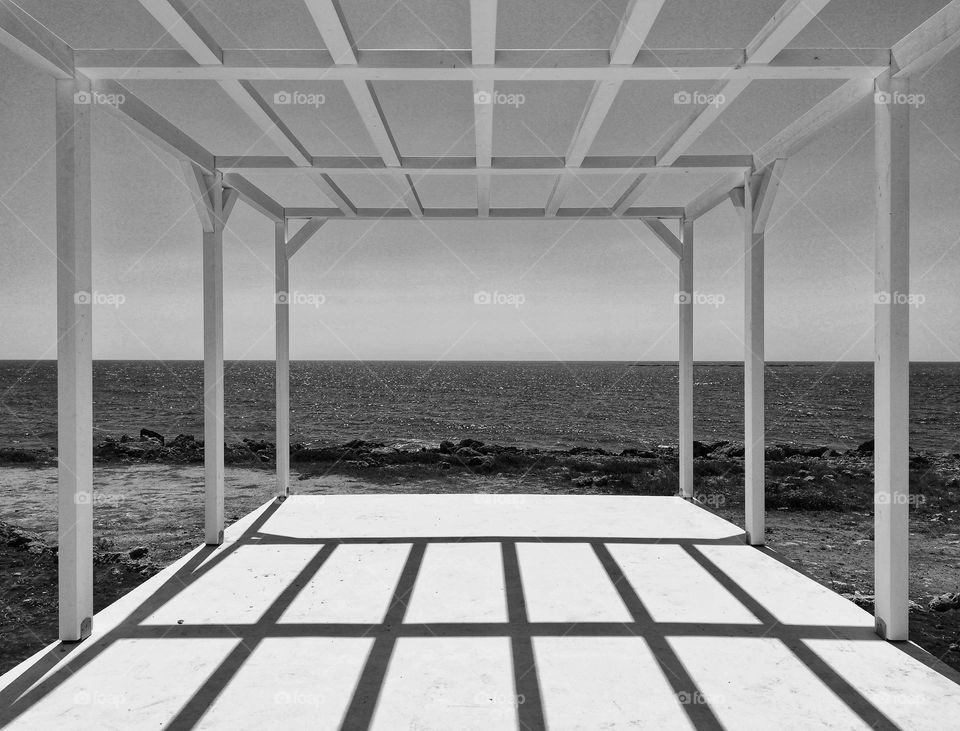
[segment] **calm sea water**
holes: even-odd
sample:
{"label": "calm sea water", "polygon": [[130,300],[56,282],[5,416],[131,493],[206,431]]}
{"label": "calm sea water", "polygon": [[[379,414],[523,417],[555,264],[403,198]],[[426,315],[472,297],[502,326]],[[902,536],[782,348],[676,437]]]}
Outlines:
{"label": "calm sea water", "polygon": [[[292,440],[326,443],[360,439],[433,442],[470,436],[495,443],[542,447],[596,446],[616,450],[640,444],[676,443],[677,424],[677,364],[501,362],[294,362],[291,369]],[[872,363],[797,363],[768,365],[766,382],[768,440],[853,446],[872,436]],[[172,437],[179,433],[202,434],[202,362],[97,361],[94,368],[95,436],[139,433],[143,426]],[[54,446],[56,438],[56,362],[0,361],[0,445]],[[934,451],[960,451],[960,363],[916,363],[911,368],[911,446]],[[274,378],[272,361],[229,361],[225,370],[227,441],[273,437]],[[709,363],[695,366],[695,436],[699,439],[737,439],[742,433],[742,368],[739,364]]]}

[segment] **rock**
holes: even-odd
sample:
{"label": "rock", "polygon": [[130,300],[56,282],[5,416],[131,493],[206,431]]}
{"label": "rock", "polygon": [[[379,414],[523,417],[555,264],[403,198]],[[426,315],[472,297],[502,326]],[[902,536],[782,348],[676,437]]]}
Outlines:
{"label": "rock", "polygon": [[929,609],[939,612],[943,612],[960,608],[960,593],[946,593],[932,599],[929,604]]}
{"label": "rock", "polygon": [[693,449],[693,458],[700,458],[705,457],[710,454],[713,450],[710,446],[702,442],[695,440],[692,445]]}
{"label": "rock", "polygon": [[446,440],[440,442],[439,447],[439,452],[442,454],[452,454],[456,451],[456,446],[453,442]]}
{"label": "rock", "polygon": [[165,437],[157,432],[144,428],[140,429],[140,441],[155,440],[159,442],[162,447],[165,443]]}
{"label": "rock", "polygon": [[628,448],[621,452],[620,456],[625,457],[634,457],[648,459],[657,459],[657,453],[646,449]]}
{"label": "rock", "polygon": [[599,487],[605,486],[609,484],[609,476],[603,475],[593,479],[593,485]]}
{"label": "rock", "polygon": [[195,437],[192,435],[184,434],[180,434],[168,445],[172,448],[194,448],[197,444]]}
{"label": "rock", "polygon": [[459,441],[458,447],[463,448],[474,450],[478,450],[485,445],[483,442],[475,439],[466,438]]}
{"label": "rock", "polygon": [[474,449],[467,446],[463,446],[456,450],[456,456],[466,459],[482,456],[479,452]]}
{"label": "rock", "polygon": [[784,460],[786,456],[785,450],[779,446],[772,445],[765,448],[764,452],[765,454],[765,460],[775,462]]}
{"label": "rock", "polygon": [[399,451],[391,447],[376,447],[369,452],[373,455],[384,456],[394,455]]}
{"label": "rock", "polygon": [[138,560],[145,557],[149,552],[148,548],[140,546],[132,549],[128,552],[128,556],[133,560]]}
{"label": "rock", "polygon": [[734,442],[716,449],[713,453],[715,457],[732,458],[743,458],[745,453],[745,449],[743,444],[739,442]]}
{"label": "rock", "polygon": [[858,454],[873,454],[875,447],[874,439],[870,439],[860,444],[855,450]]}

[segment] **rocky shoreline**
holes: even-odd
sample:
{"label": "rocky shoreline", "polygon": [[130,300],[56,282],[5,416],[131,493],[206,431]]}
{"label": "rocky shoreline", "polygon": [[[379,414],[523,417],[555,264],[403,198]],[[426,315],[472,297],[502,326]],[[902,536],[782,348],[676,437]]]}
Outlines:
{"label": "rocky shoreline", "polygon": [[[354,440],[338,445],[291,445],[291,462],[295,470],[306,475],[322,473],[404,474],[409,475],[465,470],[481,475],[535,472],[585,490],[621,494],[671,494],[677,492],[677,449],[675,445],[645,445],[614,452],[599,448],[546,449],[488,444],[476,439],[469,438],[432,444]],[[843,451],[825,446],[783,443],[766,446],[768,509],[806,509],[849,510],[872,506],[873,440]],[[93,448],[96,464],[200,464],[204,455],[204,441],[183,433],[170,440],[146,428],[137,436],[107,437]],[[701,501],[714,506],[742,503],[744,448],[742,442],[722,441],[694,442],[696,492]],[[960,502],[960,453],[910,452],[912,509]],[[232,465],[268,468],[275,464],[275,444],[271,441],[246,439],[225,445],[225,462]],[[27,466],[51,466],[57,459],[50,450],[0,449],[0,464]]]}

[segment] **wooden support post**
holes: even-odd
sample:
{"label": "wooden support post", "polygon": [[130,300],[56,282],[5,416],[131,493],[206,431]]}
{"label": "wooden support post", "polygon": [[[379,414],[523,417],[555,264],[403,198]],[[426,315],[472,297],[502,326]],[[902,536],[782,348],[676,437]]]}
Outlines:
{"label": "wooden support post", "polygon": [[277,221],[275,225],[275,272],[276,372],[276,475],[277,495],[282,499],[289,495],[289,459],[290,453],[289,404],[289,260],[287,254],[287,225],[285,221]]}
{"label": "wooden support post", "polygon": [[759,546],[765,543],[765,437],[764,400],[764,253],[765,235],[763,231],[755,232],[756,210],[758,203],[755,196],[758,187],[751,178],[757,177],[748,174],[744,189],[744,347],[744,449],[745,523],[747,544]]}
{"label": "wooden support post", "polygon": [[888,640],[908,640],[908,522],[909,480],[908,457],[909,319],[909,240],[910,220],[909,135],[910,107],[905,98],[909,91],[909,80],[884,77],[877,80],[875,101],[876,195],[877,208],[874,318],[875,322],[875,613],[877,633]]}
{"label": "wooden support post", "polygon": [[693,271],[693,220],[685,218],[680,221],[682,248],[679,267],[679,293],[678,297],[679,319],[679,473],[680,495],[691,500],[694,494],[693,473],[693,306],[694,294]]}
{"label": "wooden support post", "polygon": [[59,639],[66,641],[77,641],[88,637],[92,630],[93,590],[92,377],[92,314],[93,310],[90,158],[91,152],[91,105],[75,94],[89,93],[89,86],[84,80],[56,80],[56,201],[57,223],[58,447],[58,547]]}
{"label": "wooden support post", "polygon": [[213,230],[203,232],[203,308],[204,354],[205,532],[205,542],[209,545],[220,545],[223,540],[224,510],[224,418],[223,349],[223,212],[223,189],[221,176],[217,175],[207,177],[209,199],[212,212]]}

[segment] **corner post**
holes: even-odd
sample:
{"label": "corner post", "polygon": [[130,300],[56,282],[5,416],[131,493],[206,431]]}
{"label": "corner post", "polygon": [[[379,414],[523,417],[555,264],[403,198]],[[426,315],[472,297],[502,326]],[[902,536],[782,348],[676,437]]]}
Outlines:
{"label": "corner post", "polygon": [[224,228],[223,203],[224,193],[221,175],[205,176],[212,222],[211,230],[203,230],[203,319],[204,341],[204,452],[205,474],[205,542],[209,545],[220,545],[223,541],[224,513],[224,405],[223,286],[223,232]]}
{"label": "corner post", "polygon": [[888,74],[878,79],[875,89],[876,211],[874,322],[875,326],[874,426],[875,432],[875,613],[877,634],[888,640],[908,640],[908,606],[909,438],[908,425],[909,353],[909,243],[910,221],[909,135],[910,107],[905,98],[909,91],[909,79],[892,79]]}
{"label": "corner post", "polygon": [[764,347],[764,257],[765,235],[763,228],[756,230],[756,176],[748,174],[744,190],[744,346],[744,442],[745,528],[748,545],[760,546],[765,544],[765,452],[764,377],[765,356]]}
{"label": "corner post", "polygon": [[679,294],[678,298],[679,318],[679,474],[680,496],[691,500],[694,495],[693,464],[693,307],[694,293],[693,270],[693,219],[683,218],[680,221],[681,243],[682,247],[679,268]]}
{"label": "corner post", "polygon": [[283,498],[289,495],[290,434],[289,367],[289,260],[287,254],[287,221],[276,221],[275,226],[275,322],[276,344],[276,484],[278,497]]}
{"label": "corner post", "polygon": [[58,578],[59,638],[64,641],[78,641],[90,636],[92,629],[93,601],[92,356],[92,312],[93,306],[91,200],[91,109],[88,80],[77,78],[56,81],[55,103],[56,149],[58,402]]}

